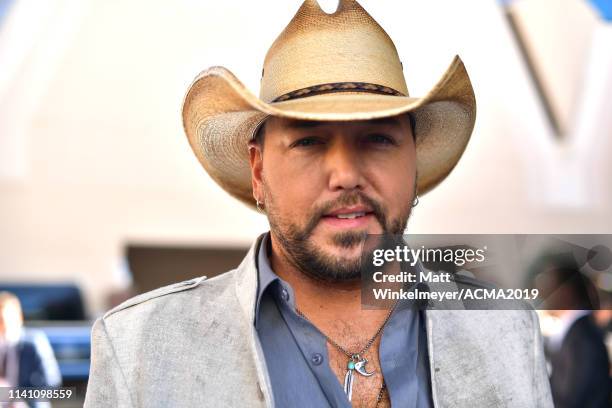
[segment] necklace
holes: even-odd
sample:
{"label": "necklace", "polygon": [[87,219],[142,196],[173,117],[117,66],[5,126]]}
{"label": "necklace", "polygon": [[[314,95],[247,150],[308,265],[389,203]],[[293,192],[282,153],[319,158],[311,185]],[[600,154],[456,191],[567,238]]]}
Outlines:
{"label": "necklace", "polygon": [[[397,301],[394,306],[388,312],[383,322],[374,335],[359,352],[353,353],[348,351],[324,333],[320,331],[327,341],[348,357],[347,368],[344,381],[344,391],[347,396],[349,401],[351,401],[354,378],[354,372],[356,372],[363,376],[368,377],[374,375],[376,371],[368,372],[366,368],[368,361],[365,357],[361,357],[372,345],[384,328],[397,304]],[[383,382],[377,398],[376,405],[377,407],[381,400],[386,386],[383,378]],[[314,325],[303,312],[296,307],[296,312],[307,321]]]}

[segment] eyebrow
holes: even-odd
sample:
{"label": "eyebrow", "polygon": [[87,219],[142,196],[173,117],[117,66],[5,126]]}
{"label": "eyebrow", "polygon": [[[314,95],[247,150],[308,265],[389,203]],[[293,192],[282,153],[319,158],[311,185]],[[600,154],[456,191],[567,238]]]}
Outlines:
{"label": "eyebrow", "polygon": [[[309,129],[314,128],[328,124],[331,122],[325,121],[296,120],[288,122],[287,127],[291,129]],[[397,117],[385,117],[387,118],[382,118],[365,121],[351,121],[346,123],[362,123],[365,125],[376,125],[380,126],[389,125],[399,125],[400,123]]]}

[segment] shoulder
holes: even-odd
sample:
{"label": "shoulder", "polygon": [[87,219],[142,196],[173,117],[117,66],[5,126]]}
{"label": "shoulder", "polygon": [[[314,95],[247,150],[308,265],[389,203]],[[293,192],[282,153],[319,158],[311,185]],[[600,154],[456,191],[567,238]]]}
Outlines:
{"label": "shoulder", "polygon": [[240,304],[236,294],[236,272],[233,270],[211,278],[200,277],[162,287],[134,297],[113,308],[95,321],[92,330],[92,353],[116,360],[119,367],[124,370],[126,377],[146,376],[153,381],[163,381],[157,368],[151,372],[151,364],[155,363],[156,367],[173,367],[180,372],[191,356],[198,355],[203,358],[212,357],[230,336],[238,340],[243,333],[245,324],[240,317]]}
{"label": "shoulder", "polygon": [[221,289],[228,287],[233,280],[235,270],[231,270],[215,277],[210,279],[205,276],[195,278],[175,283],[149,291],[133,297],[125,301],[109,310],[103,315],[102,319],[108,321],[110,317],[113,320],[123,315],[137,313],[151,307],[173,302],[179,299],[185,301],[196,296],[200,297],[208,295],[213,296]]}
{"label": "shoulder", "polygon": [[572,325],[568,331],[565,339],[564,344],[585,350],[587,350],[593,354],[598,353],[606,352],[605,343],[605,337],[603,332],[596,324],[591,314],[588,314],[577,319]]}
{"label": "shoulder", "polygon": [[[238,300],[235,294],[235,271],[230,271],[209,279],[204,276],[165,286],[131,298],[110,310],[96,320],[92,328],[92,347],[102,347],[109,343],[121,362],[133,362],[136,355],[153,355],[161,349],[166,349],[170,343],[177,350],[182,347],[192,348],[191,341],[203,333],[213,334],[210,331],[220,331],[226,315],[236,316]],[[161,337],[158,333],[165,333]]]}
{"label": "shoulder", "polygon": [[24,349],[33,350],[37,350],[48,345],[49,341],[44,331],[38,329],[32,328],[22,329],[22,333],[20,339],[20,346]]}
{"label": "shoulder", "polygon": [[202,276],[197,278],[175,283],[165,286],[140,294],[129,299],[114,307],[106,312],[103,317],[105,319],[113,315],[121,312],[125,310],[153,300],[179,292],[191,290],[199,286],[202,282],[206,280],[206,276]]}

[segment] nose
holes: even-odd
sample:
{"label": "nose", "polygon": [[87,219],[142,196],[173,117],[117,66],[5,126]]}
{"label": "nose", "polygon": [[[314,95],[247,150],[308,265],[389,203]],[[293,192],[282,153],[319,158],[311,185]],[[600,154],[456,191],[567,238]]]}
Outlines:
{"label": "nose", "polygon": [[327,151],[326,164],[328,170],[329,180],[328,178],[329,189],[333,191],[359,189],[363,189],[363,178],[360,161],[357,153],[348,138],[342,137],[336,139]]}

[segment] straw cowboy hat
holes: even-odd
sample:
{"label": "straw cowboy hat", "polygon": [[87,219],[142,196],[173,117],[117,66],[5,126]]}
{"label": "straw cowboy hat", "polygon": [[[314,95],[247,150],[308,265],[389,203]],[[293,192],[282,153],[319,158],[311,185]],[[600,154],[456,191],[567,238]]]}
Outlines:
{"label": "straw cowboy hat", "polygon": [[423,194],[443,180],[456,165],[467,144],[474,126],[476,110],[475,98],[469,78],[460,57],[456,57],[438,82],[423,98],[409,97],[401,62],[392,40],[371,16],[354,0],[341,0],[336,11],[330,15],[322,10],[316,0],[306,0],[288,25],[269,49],[264,62],[259,99],[252,93],[225,67],[212,67],[198,75],[186,94],[182,113],[184,128],[193,151],[210,176],[227,192],[252,207],[256,204],[252,194],[248,141],[254,137],[258,128],[268,116],[320,121],[350,121],[376,119],[410,112],[415,121],[418,193]]}

